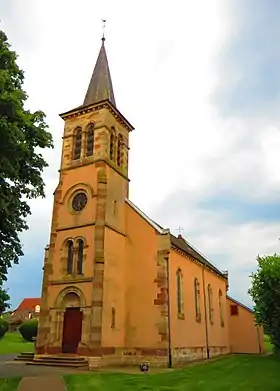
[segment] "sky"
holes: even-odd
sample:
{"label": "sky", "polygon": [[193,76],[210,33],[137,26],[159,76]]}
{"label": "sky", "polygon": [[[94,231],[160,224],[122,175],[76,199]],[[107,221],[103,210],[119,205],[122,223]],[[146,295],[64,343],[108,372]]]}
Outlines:
{"label": "sky", "polygon": [[280,3],[276,0],[195,0],[152,1],[106,0],[100,1],[48,0],[10,0],[0,2],[1,28],[5,31],[12,46],[19,56],[18,63],[25,72],[24,88],[29,96],[27,106],[32,110],[44,110],[55,144],[55,150],[43,152],[50,166],[42,173],[46,184],[46,198],[31,201],[32,214],[28,220],[30,229],[21,235],[25,255],[18,266],[14,266],[9,273],[7,285],[13,307],[17,306],[23,297],[40,297],[44,247],[48,243],[54,191],[58,183],[63,122],[57,115],[82,104],[101,43],[102,27],[101,18],[107,19],[106,44],[117,107],[135,128],[131,135],[129,169],[131,200],[153,219],[177,235],[179,226],[183,228],[183,236],[221,270],[229,270],[229,294],[245,304],[252,305],[248,292],[251,273],[257,269],[256,256],[280,252],[280,171],[278,167],[280,144],[280,49]]}

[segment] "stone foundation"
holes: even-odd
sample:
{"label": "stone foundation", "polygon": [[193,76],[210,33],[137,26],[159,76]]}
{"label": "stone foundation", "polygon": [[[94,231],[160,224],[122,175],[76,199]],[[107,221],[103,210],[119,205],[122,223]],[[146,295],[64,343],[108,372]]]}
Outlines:
{"label": "stone foundation", "polygon": [[[207,352],[205,347],[188,347],[184,348],[178,348],[172,349],[172,361],[174,365],[182,365],[186,363],[194,361],[198,361],[207,359]],[[209,358],[212,358],[228,354],[231,352],[229,346],[209,346]]]}
{"label": "stone foundation", "polygon": [[[139,348],[131,349],[127,349],[109,347],[90,350],[83,349],[83,354],[78,355],[88,360],[90,370],[107,367],[138,366],[140,363],[147,362],[153,367],[167,367],[168,363],[168,351],[164,349],[143,349]],[[176,367],[195,361],[199,361],[207,359],[206,347],[182,347],[172,349],[172,365]],[[230,350],[228,346],[211,346],[209,349],[209,358],[212,358],[229,354]],[[52,355],[61,354],[61,349],[53,348],[46,348],[46,355]],[[36,353],[35,358],[39,358],[45,355]]]}

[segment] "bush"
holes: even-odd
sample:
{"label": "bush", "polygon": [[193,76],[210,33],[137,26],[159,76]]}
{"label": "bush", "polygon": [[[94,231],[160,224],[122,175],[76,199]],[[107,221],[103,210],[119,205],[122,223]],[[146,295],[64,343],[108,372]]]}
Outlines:
{"label": "bush", "polygon": [[9,328],[8,322],[5,320],[1,318],[0,319],[0,338],[2,338],[8,330]]}
{"label": "bush", "polygon": [[37,319],[33,319],[23,323],[19,328],[19,331],[24,339],[30,342],[33,342],[37,335],[38,325],[38,323]]}

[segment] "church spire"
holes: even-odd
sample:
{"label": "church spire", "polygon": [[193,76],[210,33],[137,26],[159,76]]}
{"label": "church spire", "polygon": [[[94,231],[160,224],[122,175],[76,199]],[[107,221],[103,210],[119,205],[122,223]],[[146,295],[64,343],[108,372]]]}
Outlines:
{"label": "church spire", "polygon": [[83,105],[87,105],[99,102],[103,100],[108,99],[115,107],[116,105],[114,95],[112,82],[106,53],[105,46],[105,38],[103,33],[101,48],[95,65],[95,66],[88,88],[84,101]]}

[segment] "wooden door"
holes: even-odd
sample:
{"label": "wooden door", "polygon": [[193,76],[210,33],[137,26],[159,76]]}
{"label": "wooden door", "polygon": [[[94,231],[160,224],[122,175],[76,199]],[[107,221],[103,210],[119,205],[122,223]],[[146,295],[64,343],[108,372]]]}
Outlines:
{"label": "wooden door", "polygon": [[80,308],[67,308],[64,314],[63,334],[62,351],[64,353],[76,353],[78,345],[81,339],[82,325],[82,320],[83,314],[80,310]]}

